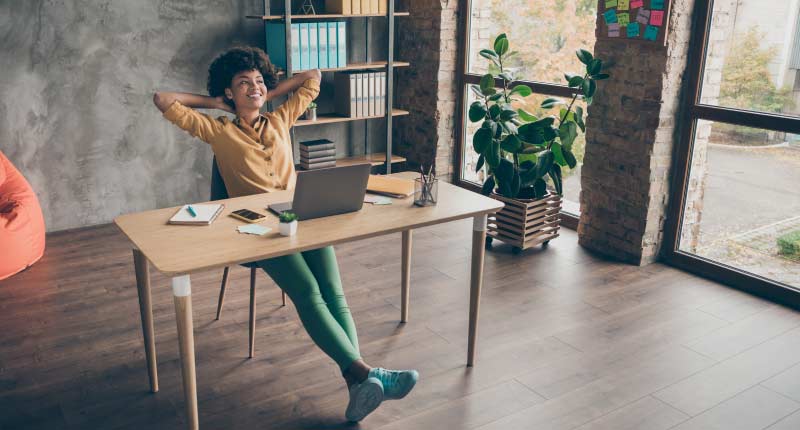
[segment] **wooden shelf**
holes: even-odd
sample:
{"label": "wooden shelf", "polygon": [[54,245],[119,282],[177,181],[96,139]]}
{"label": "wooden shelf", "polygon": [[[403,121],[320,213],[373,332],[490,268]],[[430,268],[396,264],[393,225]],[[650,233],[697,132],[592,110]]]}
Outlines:
{"label": "wooden shelf", "polygon": [[[352,70],[361,70],[382,69],[386,68],[387,61],[375,61],[377,62],[361,63],[353,63],[346,65],[348,66],[333,68],[321,68],[320,72],[330,72]],[[395,67],[406,67],[410,66],[410,62],[396,61],[393,63]],[[282,70],[278,72],[279,77],[285,75],[285,72]],[[302,70],[295,72],[298,73],[306,70]]]}
{"label": "wooden shelf", "polygon": [[[383,118],[386,117],[382,115],[378,116],[356,117],[346,117],[333,114],[327,114],[319,115],[318,113],[317,120],[313,121],[309,120],[299,120],[295,122],[294,126],[297,127],[313,125],[337,123],[342,122],[346,122],[369,119]],[[409,115],[408,111],[397,109],[393,109],[393,113],[392,116],[400,116]]]}
{"label": "wooden shelf", "polygon": [[[373,166],[380,166],[384,164],[386,158],[385,153],[379,152],[366,155],[339,158],[335,161],[337,167],[359,164],[368,162]],[[391,158],[391,163],[394,164],[405,162],[407,158],[393,154]],[[299,170],[303,170],[298,163],[295,167]]]}
{"label": "wooden shelf", "polygon": [[[293,15],[291,15],[291,20],[303,20],[326,19],[345,19],[350,18],[373,17],[386,17],[386,14],[364,14],[354,15],[332,14],[301,15]],[[286,16],[284,15],[268,15],[264,16],[258,15],[248,15],[245,17],[252,19],[261,19],[266,21],[275,20],[284,20]],[[410,16],[409,12],[395,12],[393,16]]]}

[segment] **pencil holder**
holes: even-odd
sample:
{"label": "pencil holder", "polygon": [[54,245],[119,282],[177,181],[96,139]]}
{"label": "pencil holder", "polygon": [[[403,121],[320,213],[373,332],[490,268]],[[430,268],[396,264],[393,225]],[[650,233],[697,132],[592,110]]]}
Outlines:
{"label": "pencil holder", "polygon": [[415,178],[414,205],[421,206],[429,206],[436,205],[438,198],[438,179],[433,179],[429,181],[423,181],[422,178]]}

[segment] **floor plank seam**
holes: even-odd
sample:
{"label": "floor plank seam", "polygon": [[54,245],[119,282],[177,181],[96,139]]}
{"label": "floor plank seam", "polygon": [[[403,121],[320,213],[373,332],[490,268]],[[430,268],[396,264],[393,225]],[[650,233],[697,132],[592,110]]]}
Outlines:
{"label": "floor plank seam", "polygon": [[773,377],[770,377],[754,385],[753,387],[758,386],[784,398],[789,400],[794,403],[798,404],[798,408],[791,412],[793,413],[797,411],[800,410],[800,401],[784,394],[769,387],[763,384],[768,380]]}

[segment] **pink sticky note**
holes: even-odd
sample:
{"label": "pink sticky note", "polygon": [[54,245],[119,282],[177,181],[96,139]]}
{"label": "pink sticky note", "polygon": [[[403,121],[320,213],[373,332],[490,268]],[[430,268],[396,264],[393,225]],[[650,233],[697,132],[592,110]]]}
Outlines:
{"label": "pink sticky note", "polygon": [[651,11],[650,20],[650,24],[653,25],[657,26],[661,26],[663,23],[664,12],[659,10],[653,10]]}
{"label": "pink sticky note", "polygon": [[632,0],[630,3],[630,7],[633,8],[639,8],[643,7],[643,0]]}

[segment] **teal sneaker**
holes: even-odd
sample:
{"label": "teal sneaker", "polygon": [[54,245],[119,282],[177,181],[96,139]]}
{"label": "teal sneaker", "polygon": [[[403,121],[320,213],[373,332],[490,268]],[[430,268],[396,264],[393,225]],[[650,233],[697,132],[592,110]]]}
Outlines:
{"label": "teal sneaker", "polygon": [[367,376],[376,378],[381,381],[383,387],[384,399],[402,399],[413,389],[418,379],[419,375],[416,370],[390,370],[382,368],[372,368]]}
{"label": "teal sneaker", "polygon": [[369,414],[375,410],[382,402],[384,398],[384,393],[382,384],[380,380],[376,378],[368,376],[365,381],[352,385],[349,389],[350,400],[347,408],[345,414],[347,421],[356,422],[363,420]]}

